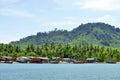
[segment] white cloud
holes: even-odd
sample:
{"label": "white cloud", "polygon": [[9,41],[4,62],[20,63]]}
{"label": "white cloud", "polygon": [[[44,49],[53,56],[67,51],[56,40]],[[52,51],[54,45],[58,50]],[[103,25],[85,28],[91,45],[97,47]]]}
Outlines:
{"label": "white cloud", "polygon": [[63,20],[59,21],[51,22],[49,23],[54,26],[54,25],[58,26],[57,25],[65,26],[63,25],[78,25],[79,23],[79,19],[75,17],[70,17],[72,16],[68,17],[64,17]]}
{"label": "white cloud", "polygon": [[46,23],[52,26],[60,26],[71,25],[75,25],[76,23],[77,22],[69,21],[56,21],[54,22],[55,21],[52,22]]}
{"label": "white cloud", "polygon": [[70,7],[74,8],[78,7],[76,8],[86,9],[90,9],[103,10],[120,10],[120,0],[83,0],[85,1],[81,0],[55,0],[53,1],[59,5],[66,7],[68,7],[72,8]]}
{"label": "white cloud", "polygon": [[40,26],[44,26],[44,29],[47,25],[47,29],[49,26],[51,30],[52,30],[57,27],[59,29],[71,30],[76,27],[80,25],[81,24],[80,19],[76,18],[77,17],[73,17],[69,16],[71,17],[65,17],[61,20],[55,21],[50,21],[43,24]]}
{"label": "white cloud", "polygon": [[55,21],[53,21],[47,22],[39,26],[45,26],[43,28],[47,30],[48,31],[51,29],[52,30],[56,29],[54,28],[69,30],[69,31],[73,29],[74,28],[75,28],[83,23],[84,24],[89,23],[100,22],[107,23],[111,25],[113,25],[117,27],[118,27],[118,23],[115,22],[117,21],[113,16],[109,15],[105,15],[100,17],[94,18],[89,18],[91,19],[86,18],[82,18],[70,17],[64,17],[63,20]]}
{"label": "white cloud", "polygon": [[79,19],[75,17],[74,17],[64,17],[64,20],[71,21],[75,21]]}
{"label": "white cloud", "polygon": [[45,29],[45,26],[48,30],[48,27],[52,30],[57,27],[59,29],[71,30],[75,27],[79,25],[81,23],[70,21],[50,21],[52,22],[48,22],[40,26],[44,26]]}
{"label": "white cloud", "polygon": [[113,20],[113,19],[111,15],[107,15],[100,17],[94,20],[101,22],[112,22]]}
{"label": "white cloud", "polygon": [[5,16],[13,16],[26,17],[30,17],[34,16],[34,15],[28,12],[23,10],[19,10],[16,5],[18,3],[19,3],[20,0],[0,0],[0,7],[1,5],[0,10],[0,15]]}
{"label": "white cloud", "polygon": [[45,29],[45,26],[47,30],[48,28],[48,27],[53,30],[53,29],[57,27],[59,29],[72,30],[72,29],[77,27],[78,26],[83,23],[83,24],[88,23],[101,22],[102,22],[114,25],[116,26],[116,24],[117,24],[115,19],[113,19],[115,18],[110,15],[105,15],[100,17],[94,18],[89,18],[85,17],[87,18],[83,17],[79,18],[81,17],[77,18],[79,17],[70,17],[72,16],[68,17],[64,17],[63,20],[55,21],[50,21],[45,23],[39,26],[44,26]]}
{"label": "white cloud", "polygon": [[120,0],[85,0],[82,4],[79,2],[75,2],[76,4],[76,6],[78,6],[82,8],[91,9],[104,10],[120,10]]}
{"label": "white cloud", "polygon": [[0,34],[1,34],[0,39],[0,43],[4,43],[7,44],[12,41],[18,40],[19,39],[18,36],[9,34],[1,33]]}
{"label": "white cloud", "polygon": [[110,15],[105,15],[100,17],[99,17],[94,20],[94,22],[102,22],[110,24],[116,26],[114,27],[119,27],[119,22],[118,24],[117,19]]}
{"label": "white cloud", "polygon": [[0,0],[0,5],[6,5],[15,3],[19,1],[20,0]]}
{"label": "white cloud", "polygon": [[35,15],[29,13],[25,11],[20,11],[12,9],[1,9],[0,11],[0,15],[7,16],[18,16],[22,17],[20,16],[25,17],[31,17]]}
{"label": "white cloud", "polygon": [[[67,5],[68,4],[72,2],[74,0],[53,0],[53,2],[59,5]],[[67,3],[67,4],[66,4],[66,3]]]}
{"label": "white cloud", "polygon": [[77,1],[80,1],[78,0],[54,0],[52,1],[58,5],[57,7],[60,7],[56,9],[65,9],[68,8],[66,9],[74,7],[74,3]]}

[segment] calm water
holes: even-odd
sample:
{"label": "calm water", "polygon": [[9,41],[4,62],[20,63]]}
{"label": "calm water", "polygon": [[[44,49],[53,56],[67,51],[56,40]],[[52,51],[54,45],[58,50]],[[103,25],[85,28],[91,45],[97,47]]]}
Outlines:
{"label": "calm water", "polygon": [[120,65],[118,64],[0,64],[0,80],[120,80]]}

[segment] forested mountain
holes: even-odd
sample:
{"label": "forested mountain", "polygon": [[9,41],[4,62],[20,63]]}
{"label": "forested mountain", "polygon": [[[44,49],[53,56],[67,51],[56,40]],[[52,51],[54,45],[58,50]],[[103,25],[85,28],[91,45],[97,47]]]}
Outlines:
{"label": "forested mountain", "polygon": [[52,42],[56,43],[60,44],[58,43],[67,44],[67,43],[74,44],[83,44],[81,45],[91,44],[103,46],[116,47],[120,47],[120,30],[119,28],[115,28],[115,27],[108,24],[102,23],[88,23],[86,24],[82,24],[76,28],[71,31],[63,30],[59,30],[55,29],[54,31],[51,31],[47,33],[46,32],[42,33],[43,32],[38,32],[37,35],[35,35],[29,36],[19,40],[20,41],[10,42],[13,44],[23,44],[21,45],[28,44],[32,44],[41,45],[46,43],[50,43]]}

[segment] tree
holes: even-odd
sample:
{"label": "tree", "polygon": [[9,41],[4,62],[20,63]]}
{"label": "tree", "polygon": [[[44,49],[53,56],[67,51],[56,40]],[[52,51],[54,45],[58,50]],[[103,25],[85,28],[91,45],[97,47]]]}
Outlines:
{"label": "tree", "polygon": [[38,45],[36,49],[36,54],[40,56],[41,52],[40,47]]}

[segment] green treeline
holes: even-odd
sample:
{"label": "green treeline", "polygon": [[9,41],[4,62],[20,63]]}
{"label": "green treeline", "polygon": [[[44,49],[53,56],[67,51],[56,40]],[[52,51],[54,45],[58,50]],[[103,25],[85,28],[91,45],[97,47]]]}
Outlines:
{"label": "green treeline", "polygon": [[65,45],[61,44],[57,44],[53,43],[49,44],[45,43],[47,44],[39,46],[34,46],[33,44],[29,45],[24,49],[21,49],[20,46],[18,46],[10,44],[0,44],[0,56],[10,56],[14,58],[24,56],[36,56],[47,57],[51,58],[54,57],[69,58],[74,58],[79,61],[79,60],[83,60],[83,61],[87,58],[95,58],[95,59],[100,61],[102,62],[107,60],[120,61],[120,51],[119,51],[116,49],[108,48],[97,46],[95,46],[91,45],[93,44],[84,46],[80,45],[73,45],[67,44]]}

